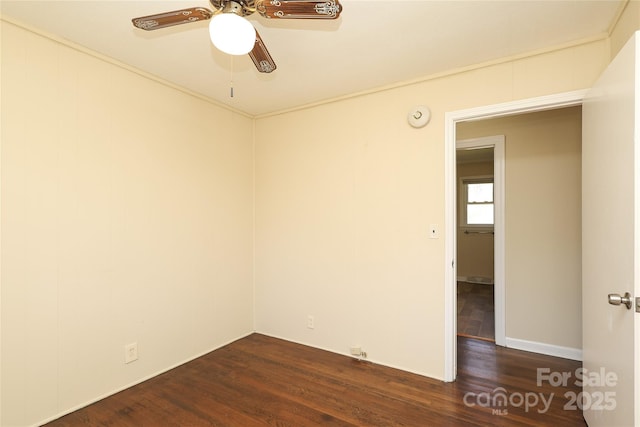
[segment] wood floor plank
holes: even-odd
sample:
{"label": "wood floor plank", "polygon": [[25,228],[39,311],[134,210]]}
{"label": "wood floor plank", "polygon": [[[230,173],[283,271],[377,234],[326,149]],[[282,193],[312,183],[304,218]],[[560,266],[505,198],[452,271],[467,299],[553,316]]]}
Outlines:
{"label": "wood floor plank", "polygon": [[[254,334],[161,375],[52,422],[47,426],[182,426],[292,426],[299,427],[323,425],[330,426],[479,426],[494,425],[517,426],[585,426],[581,412],[564,409],[567,401],[563,393],[579,393],[580,389],[572,382],[562,387],[552,387],[547,383],[537,385],[537,368],[546,368],[553,372],[573,372],[580,366],[578,362],[498,347],[490,342],[458,337],[458,377],[455,383],[448,383],[258,334]],[[533,395],[549,398],[548,411],[540,404],[526,408],[517,397],[533,399]],[[508,406],[484,404],[502,391],[513,400]]]}
{"label": "wood floor plank", "polygon": [[457,284],[457,319],[458,333],[462,336],[484,338],[490,340],[495,340],[494,288],[493,285],[471,283],[458,281]]}

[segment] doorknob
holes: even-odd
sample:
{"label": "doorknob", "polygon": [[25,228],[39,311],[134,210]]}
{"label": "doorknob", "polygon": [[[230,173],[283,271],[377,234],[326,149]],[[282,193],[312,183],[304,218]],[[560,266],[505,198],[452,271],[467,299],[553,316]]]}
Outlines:
{"label": "doorknob", "polygon": [[608,296],[608,300],[609,304],[615,305],[619,305],[623,304],[628,308],[626,309],[631,309],[632,305],[632,300],[631,296],[629,292],[626,292],[623,297],[618,294],[609,294]]}

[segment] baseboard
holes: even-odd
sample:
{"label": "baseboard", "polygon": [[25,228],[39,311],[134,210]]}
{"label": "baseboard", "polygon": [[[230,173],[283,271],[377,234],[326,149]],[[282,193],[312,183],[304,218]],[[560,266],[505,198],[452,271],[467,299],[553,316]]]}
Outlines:
{"label": "baseboard", "polygon": [[580,349],[560,346],[543,343],[511,338],[507,337],[505,342],[506,347],[515,349],[564,358],[578,361],[582,361],[582,350]]}
{"label": "baseboard", "polygon": [[458,282],[464,282],[476,284],[493,285],[494,285],[494,279],[488,277],[478,276],[458,276],[457,279]]}
{"label": "baseboard", "polygon": [[[355,358],[347,352],[341,351],[326,347],[320,346],[304,341],[297,340],[274,334],[258,331],[256,333],[269,337],[286,341],[293,343],[302,345],[316,349],[351,358]],[[427,378],[443,381],[445,381],[443,377],[432,373],[424,372],[408,368],[401,365],[396,365],[382,362],[374,358],[368,358],[363,360],[367,363],[370,363],[418,375]]]}
{"label": "baseboard", "polygon": [[41,426],[92,404],[153,378],[178,367],[192,361],[209,353],[230,344],[256,332],[251,331],[236,338],[231,339],[186,359],[153,373],[99,396],[92,398],[85,402],[64,410],[55,415],[40,421],[36,424],[35,424],[30,427],[36,427]]}

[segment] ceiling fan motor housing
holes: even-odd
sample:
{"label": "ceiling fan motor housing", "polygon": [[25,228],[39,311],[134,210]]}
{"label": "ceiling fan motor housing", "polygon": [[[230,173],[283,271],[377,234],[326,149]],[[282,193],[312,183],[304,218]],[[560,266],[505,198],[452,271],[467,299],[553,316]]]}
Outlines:
{"label": "ceiling fan motor housing", "polygon": [[221,12],[226,13],[234,13],[240,16],[246,16],[251,14],[256,11],[255,0],[210,0],[210,3],[213,8]]}

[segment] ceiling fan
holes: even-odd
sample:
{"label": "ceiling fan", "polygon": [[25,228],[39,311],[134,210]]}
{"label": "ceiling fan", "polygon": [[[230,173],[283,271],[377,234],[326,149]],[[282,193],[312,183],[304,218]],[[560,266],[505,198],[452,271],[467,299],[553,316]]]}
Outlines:
{"label": "ceiling fan", "polygon": [[338,0],[209,0],[213,11],[203,7],[194,7],[131,19],[135,27],[148,31],[160,29],[172,26],[205,20],[211,20],[209,27],[211,40],[216,47],[226,53],[234,55],[242,55],[248,53],[259,72],[270,73],[276,69],[276,65],[257,31],[244,17],[252,14],[256,11],[265,18],[284,19],[336,19],[342,11],[342,7]]}

